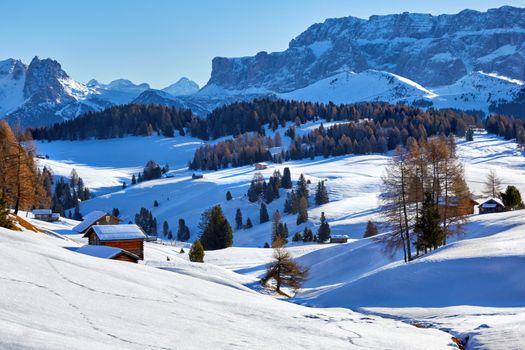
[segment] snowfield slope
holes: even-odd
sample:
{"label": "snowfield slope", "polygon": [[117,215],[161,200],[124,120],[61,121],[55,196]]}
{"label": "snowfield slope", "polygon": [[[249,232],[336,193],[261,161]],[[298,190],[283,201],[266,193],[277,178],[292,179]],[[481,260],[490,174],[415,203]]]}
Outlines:
{"label": "snowfield slope", "polygon": [[0,261],[1,296],[0,303],[0,347],[10,349],[117,349],[192,349],[199,348],[228,349],[235,347],[250,349],[264,348],[311,349],[357,349],[362,347],[377,349],[420,349],[423,343],[427,349],[455,348],[447,333],[430,329],[420,329],[403,323],[341,309],[314,309],[288,303],[220,283],[220,276],[214,282],[145,266],[84,256],[62,247],[63,240],[27,232],[15,232],[0,228],[0,242],[3,252]]}

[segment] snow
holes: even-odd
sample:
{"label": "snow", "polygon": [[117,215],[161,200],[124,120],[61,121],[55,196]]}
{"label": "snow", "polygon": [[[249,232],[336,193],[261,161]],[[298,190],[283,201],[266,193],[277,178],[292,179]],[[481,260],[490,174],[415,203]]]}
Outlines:
{"label": "snow", "polygon": [[316,102],[322,102],[327,103],[331,101],[337,104],[344,103],[352,103],[366,101],[387,101],[391,102],[402,101],[412,101],[435,96],[433,92],[410,80],[401,76],[386,72],[372,70],[368,70],[360,73],[348,72],[340,73],[334,76],[316,82],[304,88],[285,93],[279,95],[279,97],[286,99],[302,100]]}
{"label": "snow", "polygon": [[35,209],[32,211],[33,215],[50,215],[52,214],[52,210],[50,209]]}
{"label": "snow", "polygon": [[134,239],[142,239],[147,238],[143,232],[137,225],[133,224],[123,224],[121,225],[95,225],[91,228],[101,241],[121,240]]}
{"label": "snow", "polygon": [[315,42],[307,47],[313,52],[317,59],[321,57],[324,53],[332,49],[333,45],[331,41],[329,40],[325,40],[327,41],[321,41]]}
{"label": "snow", "polygon": [[[0,302],[0,347],[23,349],[35,348],[44,349],[68,348],[75,349],[137,349],[152,348],[156,349],[189,348],[227,349],[237,347],[253,349],[258,348],[317,349],[321,347],[333,349],[356,349],[364,347],[383,349],[420,349],[423,343],[428,350],[453,348],[449,334],[438,330],[417,328],[404,323],[375,316],[367,316],[345,309],[324,309],[310,308],[274,299],[270,296],[255,293],[219,274],[213,265],[196,264],[195,271],[201,270],[208,280],[184,274],[184,268],[176,272],[137,264],[95,258],[76,253],[61,246],[61,240],[28,232],[15,232],[0,228],[0,241],[3,251],[0,261],[0,277],[3,287]],[[193,270],[188,262],[187,268]]]}
{"label": "snow", "polygon": [[40,154],[50,155],[50,159],[38,159],[38,163],[41,167],[46,166],[51,169],[55,175],[67,177],[74,168],[89,188],[98,193],[121,187],[123,181],[130,183],[132,175],[142,171],[148,160],[153,159],[159,164],[163,165],[167,163],[173,171],[186,167],[188,160],[192,157],[195,150],[203,144],[202,140],[185,136],[178,136],[174,138],[167,138],[158,136],[144,137],[136,137],[130,136],[125,138],[105,140],[68,141],[36,142]]}
{"label": "snow", "polygon": [[[288,249],[300,263],[310,268],[311,277],[293,300],[294,314],[325,308],[314,320],[332,319],[333,325],[348,336],[349,330],[363,334],[358,323],[347,329],[345,324],[351,316],[336,316],[330,313],[355,313],[344,308],[358,310],[366,314],[362,319],[370,318],[373,325],[381,316],[446,331],[463,339],[469,335],[469,349],[520,348],[524,333],[525,306],[523,302],[525,293],[522,277],[525,272],[525,217],[520,211],[473,216],[462,235],[451,238],[446,246],[408,264],[402,263],[402,252],[386,253],[382,243],[372,238],[361,239],[368,220],[380,221],[377,197],[380,191],[381,176],[390,155],[373,154],[360,156],[346,156],[287,162],[284,166],[268,163],[268,169],[261,171],[267,179],[275,170],[289,166],[294,180],[302,173],[312,182],[311,191],[319,180],[325,179],[331,202],[322,206],[309,208],[309,222],[297,226],[293,215],[283,215],[291,235],[309,225],[315,232],[321,212],[325,212],[334,236],[345,235],[351,238],[344,244],[314,244],[290,243]],[[235,324],[232,337],[239,336],[241,330],[248,332],[254,348],[258,337],[246,329],[254,326],[251,322],[275,322],[274,315],[279,315],[279,324],[295,334],[293,346],[304,347],[318,345],[319,338],[309,340],[309,345],[296,343],[298,330],[288,323],[288,304],[258,293],[265,292],[258,283],[267,263],[271,261],[272,249],[259,248],[270,239],[271,223],[258,224],[259,204],[249,202],[244,195],[256,170],[250,166],[204,173],[204,178],[197,181],[191,180],[191,171],[183,168],[191,154],[177,153],[177,142],[185,143],[184,138],[174,137],[172,141],[172,156],[177,158],[181,168],[173,172],[174,177],[145,182],[82,202],[80,211],[120,209],[124,222],[132,219],[142,206],[150,209],[159,222],[167,220],[172,230],[176,230],[178,218],[184,218],[191,231],[191,241],[198,236],[197,222],[202,211],[214,204],[220,204],[228,220],[233,224],[236,209],[241,208],[245,220],[249,216],[255,225],[251,230],[234,230],[234,248],[206,252],[205,263],[196,265],[188,262],[189,243],[173,242],[145,243],[145,264],[135,268],[148,268],[154,271],[148,274],[158,291],[149,291],[149,281],[139,287],[147,289],[146,295],[157,296],[160,290],[169,290],[180,298],[188,291],[196,299],[216,297],[213,301],[222,305],[201,305],[203,311],[226,307],[224,300],[234,300],[242,305],[245,295],[250,295],[250,317],[242,320],[242,327]],[[465,167],[466,179],[475,197],[481,194],[487,174],[494,169],[505,186],[512,184],[525,193],[525,159],[515,142],[482,133],[475,133],[473,141],[457,140],[457,153]],[[83,145],[98,141],[76,141],[65,143],[77,162],[89,167],[99,167],[108,160],[90,154],[102,151],[102,145],[90,150]],[[66,234],[76,224],[63,218],[60,223],[41,223],[30,220],[38,226]],[[387,326],[377,333],[397,343],[389,346],[375,341],[367,344],[377,348],[400,348],[397,331],[393,339]],[[106,169],[117,172],[139,161],[130,157]],[[285,192],[281,189],[281,198],[268,205],[268,211],[282,210]],[[315,121],[298,127],[297,134],[307,133],[323,121]],[[155,144],[162,138],[142,138],[142,147],[157,150]],[[212,295],[199,293],[193,280],[209,283],[205,288]],[[154,334],[164,331],[164,326],[146,316],[149,325],[155,326]],[[446,348],[447,344],[429,343],[423,341],[418,346]],[[280,311],[266,309],[266,299],[271,299]],[[213,288],[221,288],[244,296],[225,295]],[[134,271],[126,286],[142,276]],[[273,335],[275,330],[259,323],[255,327],[262,327]],[[171,274],[170,281],[165,281],[158,273]],[[159,310],[155,305],[151,312],[181,312],[171,310]],[[134,138],[107,140],[117,144]],[[226,201],[226,191],[231,191],[234,199]],[[86,238],[68,236],[82,244]],[[314,325],[325,332],[327,323]],[[220,309],[227,319],[231,310]],[[98,288],[87,283],[88,274],[80,283]],[[333,341],[339,339],[337,334],[329,334]],[[142,158],[141,152],[135,152],[132,157]],[[158,200],[160,207],[153,207],[154,200]],[[200,317],[191,312],[191,319]],[[282,138],[285,146],[290,139]],[[182,283],[178,278],[191,279]],[[123,334],[134,341],[133,335]],[[113,285],[110,277],[107,288]],[[82,309],[90,315],[94,311]],[[112,154],[111,146],[105,153]],[[102,266],[112,262],[101,261]],[[117,279],[121,275],[110,273]],[[407,329],[422,330],[411,326]]]}
{"label": "snow", "polygon": [[106,212],[96,210],[89,213],[83,217],[83,221],[79,224],[72,229],[80,234],[82,232],[94,223],[99,219],[107,214]]}
{"label": "snow", "polygon": [[110,259],[122,252],[122,249],[108,246],[92,245],[86,245],[77,249],[76,252],[82,254],[100,258]]}
{"label": "snow", "polygon": [[479,58],[476,61],[481,64],[485,63],[489,63],[500,57],[504,57],[512,55],[516,53],[517,51],[517,47],[513,45],[505,45],[498,48],[489,54]]}

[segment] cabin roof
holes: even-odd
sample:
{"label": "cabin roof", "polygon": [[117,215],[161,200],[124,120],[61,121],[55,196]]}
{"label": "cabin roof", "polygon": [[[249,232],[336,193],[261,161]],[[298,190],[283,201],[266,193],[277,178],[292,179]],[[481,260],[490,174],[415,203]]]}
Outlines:
{"label": "cabin roof", "polygon": [[92,231],[96,234],[101,241],[123,240],[140,239],[145,239],[146,236],[141,229],[137,225],[133,224],[126,224],[122,225],[96,225],[92,226],[88,232],[83,236],[85,237]]}
{"label": "cabin roof", "polygon": [[92,245],[85,245],[81,247],[75,252],[95,257],[109,259],[113,258],[118,255],[122,253],[138,260],[138,256],[125,250],[118,248],[108,246]]}
{"label": "cabin roof", "polygon": [[33,215],[50,215],[52,214],[52,210],[50,209],[34,209],[32,212]]}
{"label": "cabin roof", "polygon": [[331,238],[340,239],[347,239],[350,237],[347,235],[331,235]]}
{"label": "cabin roof", "polygon": [[479,205],[479,207],[488,208],[494,208],[498,206],[499,205],[504,207],[504,205],[502,201],[500,199],[496,198],[489,198],[489,199]]}
{"label": "cabin roof", "polygon": [[98,220],[106,215],[107,215],[107,213],[103,211],[93,211],[83,217],[83,221],[72,229],[75,231],[81,233]]}

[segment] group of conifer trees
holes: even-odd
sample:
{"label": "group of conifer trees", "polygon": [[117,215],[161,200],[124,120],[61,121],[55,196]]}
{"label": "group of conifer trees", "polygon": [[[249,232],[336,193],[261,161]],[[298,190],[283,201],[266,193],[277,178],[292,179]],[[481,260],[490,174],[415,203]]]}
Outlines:
{"label": "group of conifer trees", "polygon": [[89,112],[74,119],[54,124],[53,126],[37,128],[30,130],[33,139],[40,140],[82,140],[90,138],[105,139],[123,137],[127,135],[149,136],[155,133],[168,137],[174,137],[176,130],[183,137],[188,129],[192,136],[207,140],[208,136],[206,121],[193,115],[191,110],[157,105],[148,105],[131,104],[111,107],[99,112]]}
{"label": "group of conifer trees", "polygon": [[21,134],[17,136],[5,121],[0,121],[0,200],[5,204],[5,208],[9,208],[13,209],[15,214],[20,210],[30,210],[36,208],[49,208],[51,205],[51,192],[52,180],[49,172],[39,170],[34,160],[35,155],[35,149],[30,141],[24,138]]}
{"label": "group of conifer trees", "polygon": [[[453,138],[440,137],[430,139],[427,143],[422,139],[419,143],[414,139],[409,140],[407,148],[398,147],[386,168],[385,173],[382,178],[383,186],[383,192],[380,197],[382,204],[381,212],[389,228],[389,234],[385,236],[388,246],[393,249],[403,247],[405,261],[411,261],[414,256],[446,244],[449,236],[456,233],[461,232],[462,226],[471,210],[470,193],[465,181],[463,168],[457,157],[455,149],[455,142]],[[415,255],[413,251],[414,245],[416,250]]]}
{"label": "group of conifer trees", "polygon": [[[56,182],[52,197],[52,204],[51,209],[56,213],[60,213],[60,215],[65,216],[65,210],[73,208],[73,214],[70,209],[67,214],[68,217],[77,220],[82,220],[82,216],[80,212],[79,205],[80,202],[91,198],[91,192],[84,184],[83,180],[77,173],[73,168],[67,181],[62,177]],[[51,179],[51,174],[45,166],[42,173]],[[45,181],[46,185],[49,181]]]}
{"label": "group of conifer trees", "polygon": [[504,137],[506,140],[515,139],[518,144],[522,149],[525,148],[525,120],[506,116],[496,115],[492,115],[487,118],[485,122],[485,128],[487,132],[495,134]]}

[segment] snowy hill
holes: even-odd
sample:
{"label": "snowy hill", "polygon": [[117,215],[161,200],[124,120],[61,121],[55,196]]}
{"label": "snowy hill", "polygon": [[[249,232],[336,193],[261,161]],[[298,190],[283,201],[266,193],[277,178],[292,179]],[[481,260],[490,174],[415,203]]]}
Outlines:
{"label": "snowy hill", "polygon": [[[455,348],[448,334],[439,330],[417,328],[407,324],[374,316],[367,316],[344,309],[315,309],[292,304],[250,291],[213,266],[187,266],[178,272],[86,256],[74,252],[75,243],[31,232],[15,232],[0,228],[0,243],[3,250],[0,266],[0,274],[3,288],[0,306],[0,348],[24,348],[55,349],[62,346],[71,349],[145,349],[186,349],[201,348],[228,349],[233,347],[307,349],[319,348],[342,349],[374,348],[419,349],[422,343],[429,349]],[[191,276],[191,272],[197,273],[201,278]]]}
{"label": "snowy hill", "polygon": [[409,103],[426,98],[433,98],[435,94],[416,83],[404,78],[391,73],[372,70],[368,70],[360,73],[348,72],[341,73],[314,83],[306,87],[286,93],[280,94],[279,97],[286,99],[310,101],[327,103],[331,101],[336,104],[352,103],[366,101],[387,101],[393,103],[397,103],[402,102]]}

